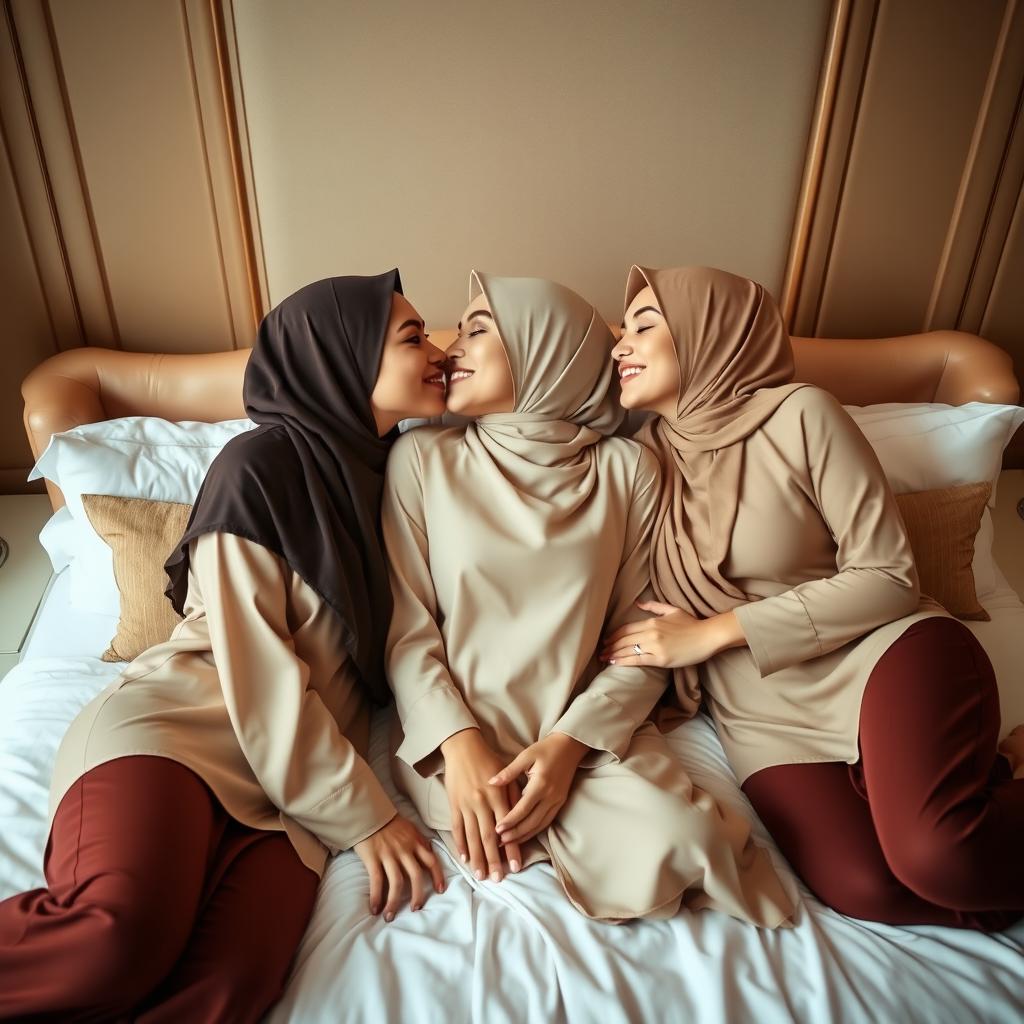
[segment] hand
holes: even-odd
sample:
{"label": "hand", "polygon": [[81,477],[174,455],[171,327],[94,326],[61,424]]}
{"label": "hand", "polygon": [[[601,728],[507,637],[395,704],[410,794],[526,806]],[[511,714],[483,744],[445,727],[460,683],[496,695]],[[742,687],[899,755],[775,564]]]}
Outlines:
{"label": "hand", "polygon": [[[627,623],[606,637],[599,659],[615,665],[675,668],[700,664],[726,648],[744,645],[746,641],[738,620],[732,611],[704,619],[699,619],[676,607],[658,602],[636,602],[641,610],[653,612],[654,618]],[[641,655],[635,653],[634,644],[640,645]]]}
{"label": "hand", "polygon": [[1014,779],[1024,779],[1024,724],[1013,729],[1005,739],[999,744],[998,749],[1010,762],[1011,772]]}
{"label": "hand", "polygon": [[499,787],[490,785],[490,780],[504,766],[504,761],[485,743],[479,729],[472,728],[455,734],[442,743],[441,748],[445,761],[445,785],[450,804],[454,842],[464,863],[468,863],[476,878],[481,880],[488,874],[493,881],[501,881],[504,875],[502,851],[512,872],[520,871],[522,860],[518,844],[499,845],[496,824],[519,799],[519,789],[515,782]]}
{"label": "hand", "polygon": [[407,876],[411,889],[411,910],[418,911],[425,902],[424,873],[430,873],[436,893],[445,892],[443,872],[430,843],[411,822],[397,814],[388,823],[365,839],[355,845],[354,849],[366,868],[370,879],[370,912],[375,915],[380,913],[385,881],[387,886],[387,901],[383,908],[385,921],[389,922],[393,920],[401,902]]}
{"label": "hand", "polygon": [[507,786],[525,773],[528,780],[521,797],[508,813],[498,822],[496,828],[503,844],[525,842],[547,828],[566,801],[570,787],[581,760],[590,748],[581,742],[563,733],[553,732],[546,737],[524,749],[517,757],[490,780],[493,786]]}

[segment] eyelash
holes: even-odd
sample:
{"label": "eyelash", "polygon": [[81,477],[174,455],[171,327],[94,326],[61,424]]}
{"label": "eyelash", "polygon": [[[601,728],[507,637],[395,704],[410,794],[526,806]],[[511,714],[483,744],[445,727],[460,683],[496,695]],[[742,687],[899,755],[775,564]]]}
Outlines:
{"label": "eyelash", "polygon": [[429,340],[429,333],[424,333],[423,338],[419,335],[414,335],[402,340],[402,343],[407,344],[413,344],[420,345],[423,340]]}
{"label": "eyelash", "polygon": [[651,329],[654,325],[645,325],[647,326],[638,327],[635,333],[639,334]]}
{"label": "eyelash", "polygon": [[486,333],[486,329],[481,328],[469,333],[468,337],[474,337],[482,333]]}

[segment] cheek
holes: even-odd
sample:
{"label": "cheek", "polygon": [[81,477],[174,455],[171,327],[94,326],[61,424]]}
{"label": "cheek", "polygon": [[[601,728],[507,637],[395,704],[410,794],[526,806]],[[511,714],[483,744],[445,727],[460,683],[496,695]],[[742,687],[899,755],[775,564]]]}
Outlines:
{"label": "cheek", "polygon": [[388,396],[397,399],[419,390],[422,383],[422,360],[414,350],[403,352],[397,352],[382,363],[376,389]]}

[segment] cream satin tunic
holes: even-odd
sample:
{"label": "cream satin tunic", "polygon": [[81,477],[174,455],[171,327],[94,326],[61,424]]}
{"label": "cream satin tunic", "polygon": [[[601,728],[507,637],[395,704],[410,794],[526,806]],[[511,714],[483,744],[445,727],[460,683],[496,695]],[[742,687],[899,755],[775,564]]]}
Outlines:
{"label": "cream satin tunic", "polygon": [[[809,386],[796,391],[744,442],[737,515],[723,571],[752,601],[735,609],[749,646],[724,651],[701,667],[702,687],[724,746],[741,783],[755,771],[777,764],[858,760],[859,711],[865,687],[876,662],[910,624],[928,616],[948,614],[936,602],[920,595],[913,555],[892,492],[870,444],[835,398],[824,391]],[[709,465],[714,453],[698,456]]]}
{"label": "cream satin tunic", "polygon": [[167,641],[145,651],[75,718],[59,749],[51,787],[51,817],[68,788],[90,769],[119,757],[143,754],[165,756],[190,768],[204,780],[231,816],[254,829],[284,830],[304,863],[319,874],[328,855],[351,847],[386,824],[397,812],[364,758],[368,744],[370,709],[352,672],[336,614],[280,557],[262,546],[230,533],[205,533],[192,542],[186,615]]}
{"label": "cream satin tunic", "polygon": [[[508,760],[552,731],[564,732],[592,748],[577,772],[567,801],[550,827],[524,851],[526,863],[549,856],[572,903],[590,917],[615,920],[675,914],[680,907],[713,908],[771,928],[784,922],[793,909],[764,850],[752,842],[748,820],[697,788],[647,716],[664,690],[667,677],[662,669],[603,665],[595,659],[603,631],[647,615],[635,603],[649,597],[649,539],[658,495],[657,461],[636,441],[613,437],[590,443],[572,457],[588,468],[573,485],[591,498],[558,512],[536,491],[512,497],[501,481],[517,467],[483,458],[472,426],[469,430],[426,428],[408,433],[396,443],[389,457],[382,516],[395,602],[388,642],[388,669],[402,730],[394,766],[397,784],[409,794],[427,825],[445,831],[452,827],[439,745],[459,730],[477,726],[489,747]],[[488,430],[516,428],[497,414],[479,420]],[[535,466],[537,488],[560,479],[543,466]],[[629,836],[629,843],[608,842],[614,836]]]}

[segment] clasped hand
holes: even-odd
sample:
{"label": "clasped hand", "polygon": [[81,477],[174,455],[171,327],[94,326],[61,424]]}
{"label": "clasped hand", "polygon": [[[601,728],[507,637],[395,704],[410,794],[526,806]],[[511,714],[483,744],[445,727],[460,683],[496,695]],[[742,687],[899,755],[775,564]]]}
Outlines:
{"label": "clasped hand", "polygon": [[[488,875],[494,882],[503,879],[505,863],[512,872],[518,872],[523,864],[520,844],[532,838],[549,825],[565,802],[579,762],[589,748],[565,734],[553,733],[526,748],[508,764],[485,743],[478,729],[467,729],[449,738],[442,746],[445,763],[445,784],[451,811],[453,839],[460,856],[479,880]],[[525,774],[527,784],[521,790],[518,781]]]}

